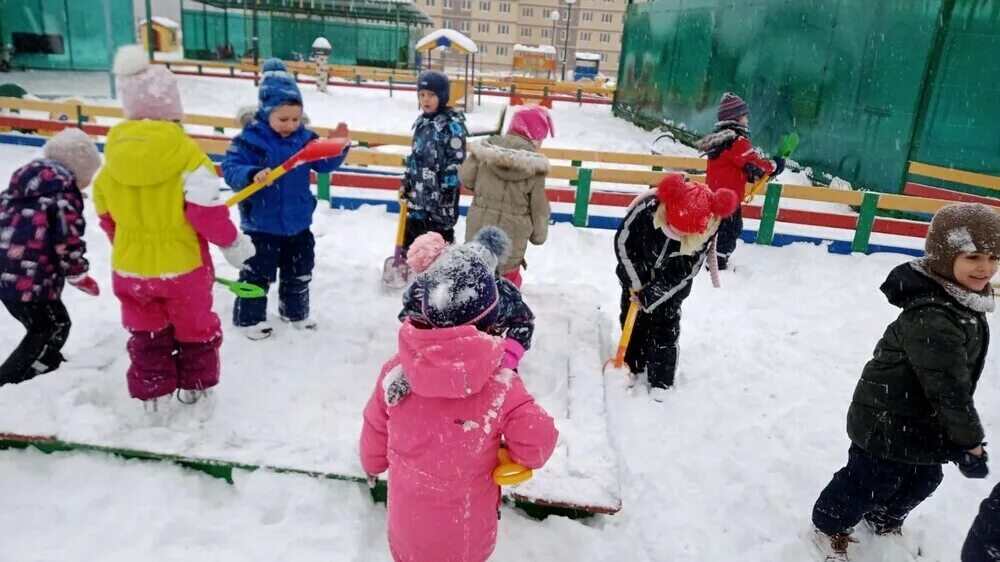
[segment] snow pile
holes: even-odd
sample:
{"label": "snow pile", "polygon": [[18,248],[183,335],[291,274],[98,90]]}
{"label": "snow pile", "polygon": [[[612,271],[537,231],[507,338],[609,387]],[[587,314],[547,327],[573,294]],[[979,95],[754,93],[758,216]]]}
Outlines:
{"label": "snow pile", "polygon": [[556,48],[550,45],[532,46],[519,44],[515,44],[514,49],[513,47],[514,52],[535,53],[552,55],[556,55]]}
{"label": "snow pile", "polygon": [[601,59],[601,55],[596,53],[584,52],[579,52],[579,51],[575,53],[576,60],[595,61],[599,62]]}
{"label": "snow pile", "polygon": [[469,53],[475,53],[479,52],[478,48],[475,42],[457,30],[451,29],[439,29],[425,36],[418,41],[415,46],[415,51],[423,51],[429,47],[432,49],[446,47],[454,45]]}

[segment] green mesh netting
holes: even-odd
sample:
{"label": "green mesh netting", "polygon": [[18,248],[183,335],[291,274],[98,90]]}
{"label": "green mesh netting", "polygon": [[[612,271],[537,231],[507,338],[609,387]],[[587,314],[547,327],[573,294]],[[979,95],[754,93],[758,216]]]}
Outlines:
{"label": "green mesh netting", "polygon": [[[315,18],[311,19],[262,14],[258,14],[258,27],[261,58],[274,57],[290,60],[298,53],[308,59],[313,39],[322,36],[329,40],[334,50],[329,60],[334,64],[400,67],[407,65],[410,30],[406,26],[397,27],[386,25],[366,24]],[[252,16],[241,11],[223,12],[219,11],[183,10],[182,17],[184,51],[187,58],[208,59],[222,58],[224,44],[232,45],[233,55],[239,58],[252,48]]]}
{"label": "green mesh netting", "polygon": [[736,91],[750,104],[754,143],[773,151],[781,135],[796,129],[803,140],[793,158],[818,172],[847,179],[857,187],[893,192],[902,189],[909,160],[992,174],[1000,173],[1000,148],[996,140],[1000,124],[1000,86],[993,61],[1000,60],[1000,0],[757,0],[735,3],[731,0],[656,0],[629,6],[624,36],[615,112],[646,126],[667,125],[694,138],[713,129],[718,101],[723,91]]}
{"label": "green mesh netting", "polygon": [[112,26],[110,54],[122,45],[135,42],[133,5],[131,0],[0,0],[0,42],[15,45],[14,66],[44,69],[104,70],[111,68],[105,17],[105,2],[109,3]]}

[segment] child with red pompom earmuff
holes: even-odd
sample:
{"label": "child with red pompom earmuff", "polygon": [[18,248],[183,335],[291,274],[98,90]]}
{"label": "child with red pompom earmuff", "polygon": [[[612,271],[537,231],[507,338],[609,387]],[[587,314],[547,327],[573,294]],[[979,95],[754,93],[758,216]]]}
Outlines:
{"label": "child with red pompom earmuff", "polygon": [[693,279],[704,264],[708,242],[715,235],[721,221],[734,213],[738,205],[738,198],[729,190],[712,191],[707,185],[696,182],[685,182],[683,174],[670,174],[663,178],[656,189],[641,195],[632,202],[615,236],[614,243],[618,263],[616,274],[622,287],[620,320],[623,324],[631,301],[635,300],[641,307],[624,360],[634,376],[646,371],[650,395],[654,400],[662,401],[673,383],[678,357],[678,340],[680,332],[681,303],[690,294]]}

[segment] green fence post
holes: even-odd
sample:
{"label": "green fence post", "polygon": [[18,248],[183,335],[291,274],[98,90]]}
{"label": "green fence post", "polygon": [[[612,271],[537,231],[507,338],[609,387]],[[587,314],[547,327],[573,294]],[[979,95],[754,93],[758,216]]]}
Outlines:
{"label": "green fence post", "polygon": [[[582,161],[576,160],[572,160],[571,162],[571,166],[576,168],[580,168],[582,165]],[[571,179],[568,183],[572,186],[576,186],[578,182],[578,180]]]}
{"label": "green fence post", "polygon": [[663,171],[663,167],[661,166],[654,166],[656,165],[652,166],[652,171],[657,172],[661,172]]}
{"label": "green fence post", "polygon": [[197,71],[198,75],[202,75],[203,73],[203,68],[201,64],[198,64],[197,67]]}
{"label": "green fence post", "polygon": [[388,80],[389,91],[390,99],[393,95],[393,78],[391,75]]}
{"label": "green fence post", "polygon": [[235,66],[231,66],[233,65],[229,66],[229,72],[231,77],[234,76],[235,76]]}
{"label": "green fence post", "polygon": [[81,105],[76,105],[77,122],[78,128],[82,128],[87,121],[87,116],[83,113]]}
{"label": "green fence post", "polygon": [[852,244],[852,252],[867,253],[871,236],[879,200],[879,194],[872,192],[865,192],[863,198],[859,216],[857,222],[855,234]]}
{"label": "green fence post", "polygon": [[778,213],[782,188],[782,184],[770,183],[767,187],[765,200],[762,212],[756,240],[756,244],[765,245],[771,245],[773,241],[774,229]]}
{"label": "green fence post", "polygon": [[317,199],[327,202],[330,202],[330,173],[323,172],[317,174]]}
{"label": "green fence post", "polygon": [[578,103],[582,108],[582,89],[578,88],[576,92],[576,101],[578,101]]}
{"label": "green fence post", "polygon": [[578,172],[577,182],[576,187],[575,204],[572,222],[574,226],[583,227],[587,225],[590,196],[591,190],[592,169],[582,168]]}
{"label": "green fence post", "polygon": [[478,99],[477,105],[482,105],[482,87],[483,89],[482,79],[480,79],[479,78],[477,87]]}
{"label": "green fence post", "polygon": [[299,73],[296,69],[294,72],[293,70],[293,75],[295,82],[298,82],[299,80]]}

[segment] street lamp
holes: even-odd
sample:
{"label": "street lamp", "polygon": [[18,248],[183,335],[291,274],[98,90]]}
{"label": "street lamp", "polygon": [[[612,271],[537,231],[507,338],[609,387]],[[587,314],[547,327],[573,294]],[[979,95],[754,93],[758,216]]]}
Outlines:
{"label": "street lamp", "polygon": [[549,16],[552,21],[552,47],[555,48],[557,44],[555,43],[556,39],[555,28],[556,24],[559,20],[560,14],[558,10],[552,9]]}
{"label": "street lamp", "polygon": [[564,42],[563,65],[562,64],[561,80],[565,82],[566,68],[566,64],[568,57],[568,44],[570,23],[572,15],[572,7],[576,0],[564,0],[568,7],[566,22],[566,34]]}

